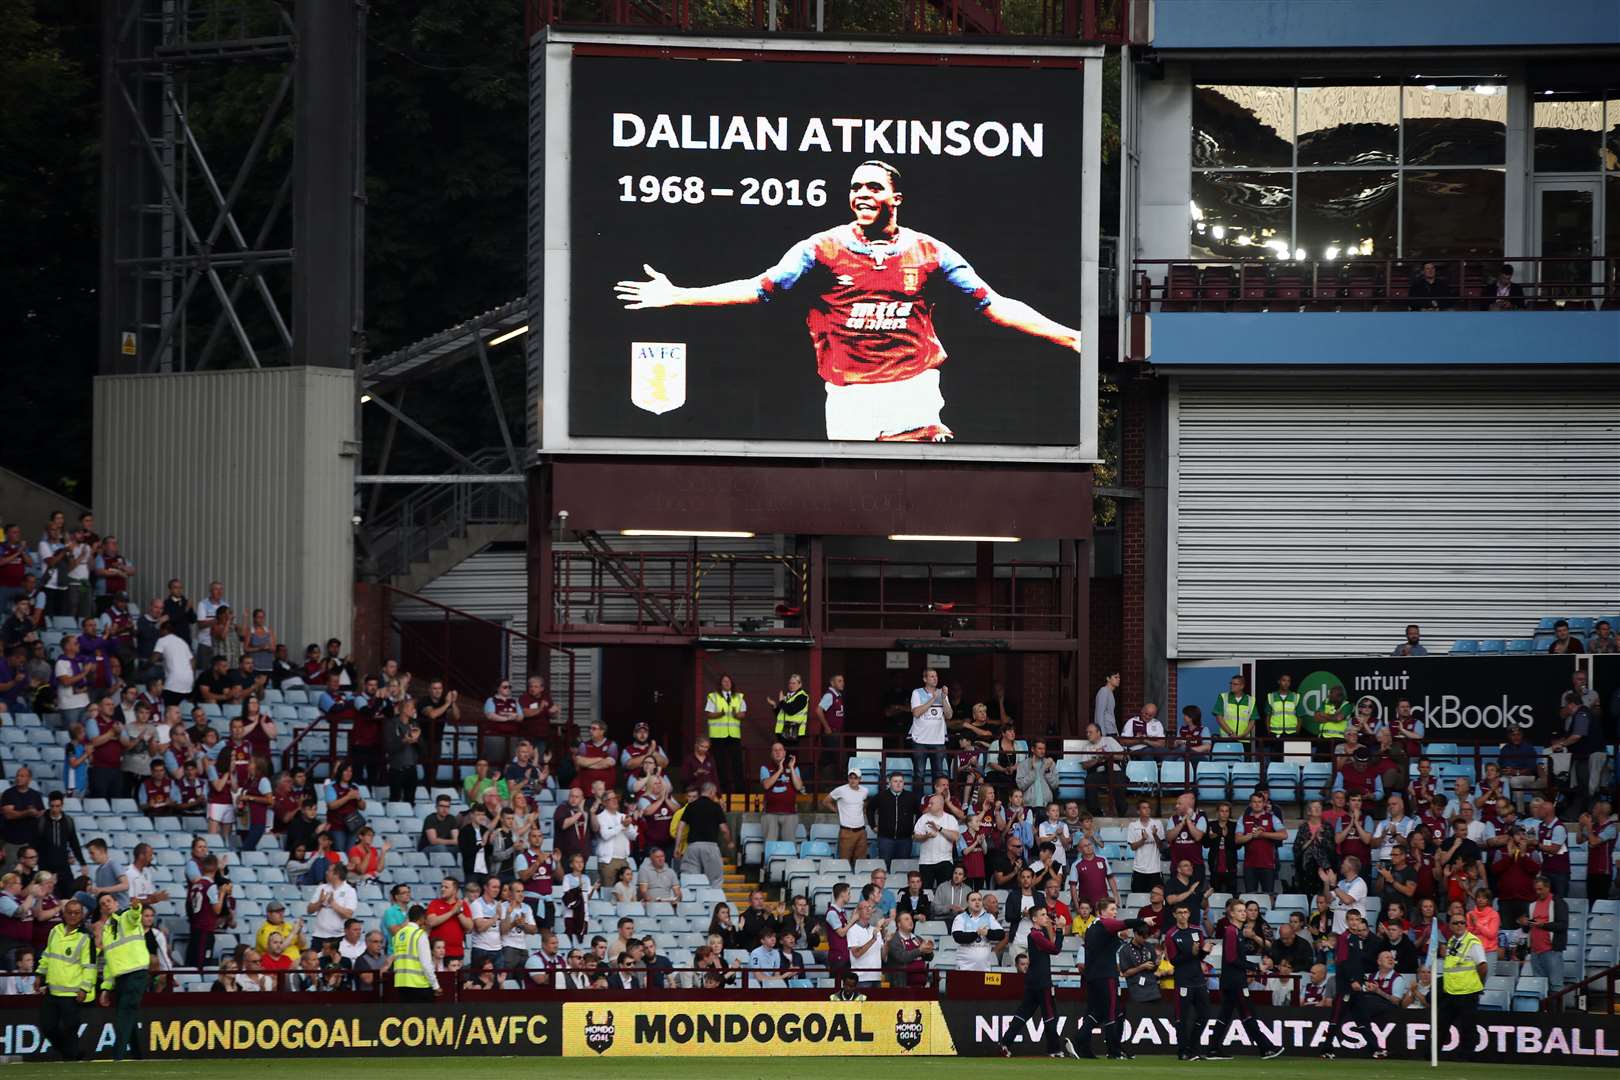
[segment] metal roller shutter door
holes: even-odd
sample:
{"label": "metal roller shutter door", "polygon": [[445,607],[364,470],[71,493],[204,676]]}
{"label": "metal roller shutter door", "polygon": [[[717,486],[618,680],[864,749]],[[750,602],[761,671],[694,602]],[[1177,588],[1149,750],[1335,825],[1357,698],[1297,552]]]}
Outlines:
{"label": "metal roller shutter door", "polygon": [[1496,373],[1319,375],[1299,374],[1175,377],[1171,386],[1168,553],[1168,655],[1180,658],[1387,653],[1401,640],[1405,623],[1420,622],[1430,652],[1446,650],[1454,639],[1527,637],[1538,618],[1552,614],[1595,616],[1620,614],[1620,380],[1606,373],[1541,370],[1508,376]]}

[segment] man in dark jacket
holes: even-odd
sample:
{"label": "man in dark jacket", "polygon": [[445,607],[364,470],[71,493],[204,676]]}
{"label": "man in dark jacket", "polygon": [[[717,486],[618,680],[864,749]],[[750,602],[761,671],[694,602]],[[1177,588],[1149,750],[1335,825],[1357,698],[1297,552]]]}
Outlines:
{"label": "man in dark jacket", "polygon": [[415,803],[418,779],[419,745],[421,733],[416,721],[416,702],[407,696],[400,701],[396,710],[383,721],[383,734],[391,801]]}
{"label": "man in dark jacket", "polygon": [[1084,943],[1086,962],[1083,977],[1086,999],[1086,1011],[1077,1034],[1081,1050],[1076,1057],[1095,1058],[1089,1044],[1093,1025],[1103,1030],[1106,1052],[1111,1059],[1128,1060],[1135,1057],[1122,1049],[1124,1012],[1119,998],[1119,973],[1118,962],[1119,934],[1125,930],[1145,929],[1147,925],[1142,919],[1121,920],[1117,916],[1118,905],[1112,898],[1105,898],[1098,903],[1097,917],[1085,932]]}
{"label": "man in dark jacket", "polygon": [[877,835],[877,857],[886,861],[911,858],[913,849],[913,829],[921,812],[918,798],[907,790],[903,774],[897,772],[890,775],[888,786],[871,797],[866,804],[867,815]]}
{"label": "man in dark jacket", "polygon": [[1029,1022],[1038,1015],[1043,1020],[1045,1048],[1049,1056],[1054,1058],[1079,1057],[1072,1040],[1059,1036],[1051,972],[1051,957],[1061,951],[1062,931],[1054,926],[1047,910],[1043,907],[1032,910],[1030,917],[1032,925],[1028,937],[1028,969],[1024,977],[1024,992],[1013,1022],[1009,1025],[998,1046],[1003,1057],[1013,1057],[1013,1052],[1009,1042],[1018,1023],[1022,1022],[1027,1034]]}
{"label": "man in dark jacket", "polygon": [[39,829],[35,843],[39,856],[39,867],[56,875],[55,895],[65,898],[74,895],[78,887],[71,867],[75,863],[82,867],[86,864],[74,822],[63,810],[64,796],[60,791],[52,791],[47,798],[48,809],[44,817],[39,818]]}

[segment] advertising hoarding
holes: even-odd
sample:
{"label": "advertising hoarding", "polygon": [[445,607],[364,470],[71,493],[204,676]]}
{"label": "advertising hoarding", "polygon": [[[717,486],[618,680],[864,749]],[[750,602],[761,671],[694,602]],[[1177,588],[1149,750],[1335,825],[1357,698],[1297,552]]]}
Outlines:
{"label": "advertising hoarding", "polygon": [[1374,701],[1378,717],[1392,712],[1401,698],[1409,700],[1418,719],[1424,723],[1426,742],[1501,744],[1509,727],[1522,727],[1530,742],[1541,746],[1564,732],[1559,710],[1563,693],[1569,689],[1579,658],[1566,655],[1486,656],[1295,658],[1256,661],[1256,695],[1263,700],[1284,673],[1292,675],[1294,689],[1301,693],[1300,715],[1310,717],[1334,685],[1341,686],[1351,707],[1364,698]]}
{"label": "advertising hoarding", "polygon": [[542,444],[547,451],[753,454],[978,460],[1094,460],[1096,456],[1095,286],[1098,68],[1085,48],[1036,47],[1014,57],[982,47],[860,46],[852,44],[671,40],[551,33],[545,40],[543,123],[533,148],[536,182],[544,185],[544,240],[531,264],[531,293],[544,307],[530,357],[543,363]]}

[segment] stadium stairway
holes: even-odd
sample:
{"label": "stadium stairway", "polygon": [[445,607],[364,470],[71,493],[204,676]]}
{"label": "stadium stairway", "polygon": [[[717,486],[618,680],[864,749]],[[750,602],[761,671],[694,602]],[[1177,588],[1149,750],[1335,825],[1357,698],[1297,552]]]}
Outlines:
{"label": "stadium stairway", "polygon": [[758,883],[733,862],[728,861],[724,863],[724,879],[722,887],[734,912],[739,912],[748,906],[751,893],[759,887]]}

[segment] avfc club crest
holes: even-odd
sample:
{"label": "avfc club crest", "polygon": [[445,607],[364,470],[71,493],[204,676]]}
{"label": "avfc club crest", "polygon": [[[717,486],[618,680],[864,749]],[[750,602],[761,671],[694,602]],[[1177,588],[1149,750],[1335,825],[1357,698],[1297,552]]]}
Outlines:
{"label": "avfc club crest", "polygon": [[616,1031],[613,1012],[608,1010],[604,1023],[595,1023],[593,1011],[587,1011],[585,1019],[584,1036],[587,1046],[600,1055],[610,1049],[615,1039]]}
{"label": "avfc club crest", "polygon": [[896,1042],[907,1052],[914,1050],[920,1045],[923,1035],[922,1010],[918,1008],[912,1019],[907,1020],[903,1009],[897,1011],[896,1017],[895,1034]]}
{"label": "avfc club crest", "polygon": [[631,347],[631,374],[630,397],[634,405],[657,416],[681,407],[686,401],[687,363],[687,347],[685,343],[667,342],[632,342]]}
{"label": "avfc club crest", "polygon": [[920,281],[920,270],[916,267],[902,267],[902,290],[908,294],[914,294],[918,292]]}

